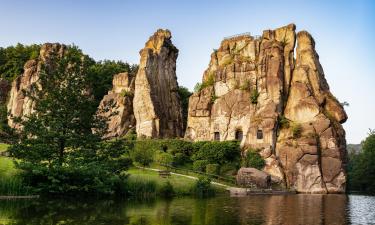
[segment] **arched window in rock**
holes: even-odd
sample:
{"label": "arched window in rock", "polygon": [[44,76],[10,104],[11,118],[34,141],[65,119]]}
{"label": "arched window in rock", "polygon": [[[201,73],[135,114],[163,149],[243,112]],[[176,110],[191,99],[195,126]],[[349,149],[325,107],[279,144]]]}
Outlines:
{"label": "arched window in rock", "polygon": [[260,129],[258,129],[257,132],[257,139],[263,139],[263,131]]}
{"label": "arched window in rock", "polygon": [[243,133],[242,130],[238,129],[237,131],[236,129],[235,135],[235,139],[239,141],[242,141],[243,137]]}
{"label": "arched window in rock", "polygon": [[220,139],[220,133],[218,132],[214,132],[214,139],[215,141],[219,141]]}

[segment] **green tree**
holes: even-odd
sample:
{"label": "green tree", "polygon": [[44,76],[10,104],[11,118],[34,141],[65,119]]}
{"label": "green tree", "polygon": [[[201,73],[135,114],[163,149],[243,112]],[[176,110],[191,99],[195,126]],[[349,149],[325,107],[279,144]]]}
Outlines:
{"label": "green tree", "polygon": [[348,178],[348,186],[349,190],[363,191],[370,193],[375,193],[375,164],[373,163],[375,160],[375,130],[370,130],[368,136],[362,143],[362,150],[358,154],[354,152],[349,155]]}
{"label": "green tree", "polygon": [[31,98],[35,104],[35,113],[31,114],[27,119],[19,122],[23,128],[20,134],[20,142],[14,145],[11,149],[13,154],[18,158],[25,162],[39,163],[46,163],[50,166],[55,164],[62,165],[67,157],[68,154],[77,150],[91,149],[101,138],[97,134],[93,134],[91,129],[96,126],[96,118],[94,115],[96,108],[95,102],[88,92],[89,86],[87,72],[89,60],[85,57],[79,49],[73,46],[69,50],[60,60],[57,56],[51,56],[54,58],[48,68],[44,65],[42,68],[39,81],[34,83],[29,91],[25,91],[25,94]]}
{"label": "green tree", "polygon": [[13,81],[15,77],[16,77],[23,73],[24,64],[29,60],[37,58],[39,55],[40,45],[29,45],[29,46],[18,43],[16,46],[10,46],[6,48],[0,48],[0,78],[3,78],[9,81]]}
{"label": "green tree", "polygon": [[136,142],[135,147],[132,152],[131,155],[133,160],[138,163],[142,165],[144,167],[149,166],[154,160],[154,155],[156,150],[157,150],[155,145],[152,140],[142,140]]}
{"label": "green tree", "polygon": [[[76,47],[72,45],[62,58],[52,56],[51,64],[42,66],[39,80],[32,85],[30,91],[24,91],[35,103],[34,112],[23,120],[15,118],[23,128],[18,134],[19,140],[8,149],[14,157],[20,159],[17,166],[24,171],[23,175],[28,184],[38,191],[58,194],[80,192],[97,192],[107,194],[113,194],[123,182],[126,177],[119,172],[121,168],[127,168],[132,161],[110,151],[114,149],[120,152],[119,144],[111,143],[104,145],[101,141],[100,136],[106,129],[105,122],[102,118],[95,116],[96,108],[96,103],[90,92],[90,82],[88,78],[88,69],[92,61]],[[98,131],[93,134],[92,129]]]}
{"label": "green tree", "polygon": [[178,90],[179,95],[181,100],[182,111],[183,117],[183,124],[185,130],[187,122],[188,114],[189,98],[192,94],[186,87],[180,86]]}

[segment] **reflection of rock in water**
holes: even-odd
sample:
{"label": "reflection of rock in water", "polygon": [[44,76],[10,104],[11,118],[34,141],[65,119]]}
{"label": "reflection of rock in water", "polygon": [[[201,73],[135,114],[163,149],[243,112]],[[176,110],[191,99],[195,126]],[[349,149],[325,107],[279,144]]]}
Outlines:
{"label": "reflection of rock in water", "polygon": [[[139,201],[131,200],[122,201],[104,200],[83,200],[73,199],[67,200],[61,199],[54,200],[48,199],[5,201],[0,201],[0,224],[26,224],[30,225],[49,224],[117,224],[148,225],[228,225],[275,224],[301,224],[305,225],[314,224],[348,224],[347,207],[348,203],[346,195],[285,195],[271,196],[259,195],[236,198],[221,196],[207,199],[177,198],[166,200],[159,199]],[[358,222],[358,216],[363,216],[357,211],[351,211],[351,217],[356,224],[363,224]],[[351,204],[358,205],[363,204],[363,199],[354,199]],[[372,223],[371,219],[367,219],[364,224]],[[375,198],[367,204],[374,204]]]}
{"label": "reflection of rock in water", "polygon": [[275,195],[273,196],[252,196],[245,198],[240,198],[239,201],[241,211],[240,216],[242,224],[248,224],[249,221],[259,222],[263,224],[301,224],[305,225],[312,224],[347,224],[347,213],[346,209],[347,203],[347,195]]}

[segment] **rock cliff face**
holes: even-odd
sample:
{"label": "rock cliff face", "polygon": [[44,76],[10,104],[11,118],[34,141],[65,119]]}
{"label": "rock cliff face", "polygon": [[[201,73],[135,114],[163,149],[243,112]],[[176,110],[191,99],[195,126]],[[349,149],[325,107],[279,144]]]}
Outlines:
{"label": "rock cliff face", "polygon": [[9,95],[9,100],[7,105],[7,109],[10,114],[8,117],[8,122],[9,126],[15,128],[19,128],[18,124],[14,123],[12,117],[19,117],[21,118],[32,113],[34,105],[32,101],[29,97],[25,96],[23,90],[29,90],[31,85],[39,79],[39,75],[41,70],[41,66],[44,64],[47,70],[50,69],[51,61],[58,57],[62,57],[66,49],[66,45],[46,43],[41,48],[38,58],[34,60],[30,60],[25,63],[24,68],[24,73],[19,76],[12,82],[11,89]]}
{"label": "rock cliff face", "polygon": [[6,102],[8,93],[10,88],[10,85],[7,80],[3,79],[0,78],[0,104],[4,104]]}
{"label": "rock cliff face", "polygon": [[108,132],[105,136],[105,138],[108,138],[125,135],[130,129],[135,128],[135,119],[133,111],[133,106],[134,86],[135,76],[124,72],[126,73],[120,73],[114,76],[113,81],[113,88],[103,98],[99,106],[99,112],[101,116],[108,118],[107,124],[108,126]]}
{"label": "rock cliff face", "polygon": [[140,51],[141,58],[138,71],[135,80],[135,90],[133,104],[136,121],[136,131],[138,136],[155,138],[174,137],[181,137],[183,134],[183,125],[181,108],[181,104],[178,93],[178,86],[176,74],[176,61],[178,54],[178,49],[172,44],[170,31],[160,29],[145,43],[145,48]]}
{"label": "rock cliff face", "polygon": [[[339,102],[331,94],[316,52],[313,38],[305,31],[300,32],[296,35],[294,23],[274,30],[266,30],[261,37],[254,37],[246,34],[224,39],[219,48],[212,53],[208,69],[204,72],[202,84],[199,90],[190,97],[187,128],[185,137],[194,140],[240,140],[244,149],[251,147],[257,149],[266,162],[264,171],[270,174],[274,180],[279,180],[300,192],[319,193],[329,193],[344,192],[346,179],[345,170],[346,157],[345,140],[345,133],[341,125],[347,118],[346,114]],[[297,38],[296,59],[294,59],[294,51]]]}

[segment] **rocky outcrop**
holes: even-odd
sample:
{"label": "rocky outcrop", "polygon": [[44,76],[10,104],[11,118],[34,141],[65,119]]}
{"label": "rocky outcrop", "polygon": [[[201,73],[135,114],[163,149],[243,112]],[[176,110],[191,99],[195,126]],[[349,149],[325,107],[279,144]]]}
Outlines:
{"label": "rocky outcrop", "polygon": [[345,122],[347,118],[346,114],[341,105],[331,94],[316,52],[314,40],[309,33],[303,31],[298,33],[297,37],[296,62],[296,67],[293,72],[290,88],[290,92],[284,112],[285,118],[289,120],[289,126],[280,130],[280,134],[277,141],[276,154],[278,155],[286,176],[286,181],[290,186],[294,186],[297,190],[302,192],[323,193],[340,193],[345,191],[346,176],[345,172],[346,156],[346,151],[345,132],[340,123]]}
{"label": "rocky outcrop", "polygon": [[176,74],[176,61],[178,54],[178,49],[172,44],[170,31],[160,29],[145,43],[145,48],[140,51],[141,58],[138,71],[135,80],[135,88],[133,104],[136,121],[136,131],[138,136],[143,137],[159,138],[170,137],[179,137],[183,136],[183,125],[180,99],[178,93],[178,86]]}
{"label": "rocky outcrop", "polygon": [[133,107],[134,87],[135,76],[126,72],[124,73],[120,73],[114,76],[113,81],[113,88],[105,95],[100,103],[98,113],[99,111],[99,115],[107,119],[107,132],[103,138],[108,138],[125,135],[128,131],[135,128],[135,119],[133,111]]}
{"label": "rocky outcrop", "polygon": [[61,58],[66,50],[66,45],[46,43],[41,47],[38,59],[27,61],[24,66],[24,72],[12,82],[11,89],[9,95],[9,100],[7,105],[7,109],[9,114],[8,119],[8,123],[10,127],[16,128],[20,128],[18,124],[14,123],[13,117],[17,117],[22,118],[32,113],[34,105],[32,100],[24,94],[24,90],[30,90],[31,85],[39,79],[39,75],[41,71],[43,65],[47,71],[54,68],[51,68],[52,62],[51,60],[55,60],[57,56]]}
{"label": "rocky outcrop", "polygon": [[[342,106],[331,94],[316,52],[313,38],[305,31],[300,32],[296,35],[294,23],[274,30],[267,30],[263,32],[262,36],[254,37],[248,34],[240,35],[224,39],[219,48],[212,53],[208,69],[204,72],[202,83],[198,91],[190,97],[187,128],[185,137],[192,140],[240,140],[244,150],[250,147],[259,150],[266,163],[264,171],[271,175],[273,179],[282,181],[290,188],[295,188],[298,192],[321,193],[329,193],[344,192],[346,179],[345,170],[346,157],[345,140],[345,133],[341,125],[347,118]],[[296,60],[294,57],[296,38],[297,39]]]}
{"label": "rocky outcrop", "polygon": [[246,187],[250,187],[255,184],[257,188],[269,188],[271,185],[271,176],[265,172],[259,170],[255,168],[247,168],[243,167],[239,169],[237,174],[236,179],[237,184]]}

